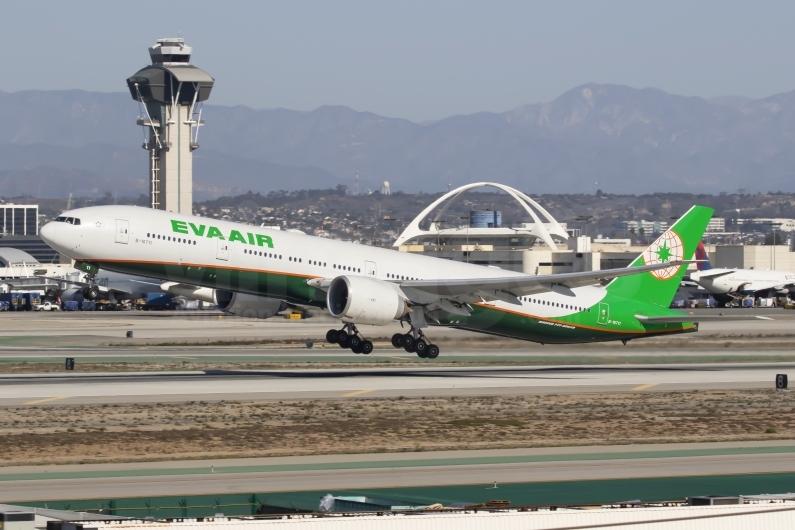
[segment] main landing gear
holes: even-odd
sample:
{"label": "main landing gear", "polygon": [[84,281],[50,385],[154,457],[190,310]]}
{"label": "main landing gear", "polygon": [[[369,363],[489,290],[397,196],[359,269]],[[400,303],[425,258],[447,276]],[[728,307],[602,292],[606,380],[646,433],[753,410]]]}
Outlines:
{"label": "main landing gear", "polygon": [[411,332],[405,334],[397,333],[392,336],[392,345],[396,348],[404,348],[406,352],[415,353],[421,358],[436,359],[440,352],[438,346],[430,343],[421,330],[412,329]]}
{"label": "main landing gear", "polygon": [[344,349],[351,349],[354,353],[361,354],[370,354],[373,350],[373,344],[371,341],[364,339],[353,324],[348,323],[340,330],[332,329],[327,332],[326,337],[327,341],[332,344],[337,344]]}

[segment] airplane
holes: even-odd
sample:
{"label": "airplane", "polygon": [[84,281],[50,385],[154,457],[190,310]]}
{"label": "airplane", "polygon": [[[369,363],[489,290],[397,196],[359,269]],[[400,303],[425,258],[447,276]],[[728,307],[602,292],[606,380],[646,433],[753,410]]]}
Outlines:
{"label": "airplane", "polygon": [[[342,323],[342,329],[329,329],[325,339],[357,353],[371,354],[374,345],[359,332],[357,325],[386,325],[398,320],[409,325],[409,333],[392,335],[392,345],[431,360],[439,356],[439,348],[424,334],[429,325],[452,327],[548,344],[569,344],[632,339],[697,331],[699,321],[745,319],[741,316],[685,315],[668,308],[685,272],[686,256],[692,256],[714,210],[695,205],[626,268],[550,275],[529,275],[500,269],[424,256],[225,221],[132,206],[95,206],[69,211],[40,229],[41,238],[58,251],[73,258],[82,269],[93,274],[101,269],[247,294],[253,304],[273,299],[322,308]],[[58,220],[81,219],[77,224]]]}
{"label": "airplane", "polygon": [[[249,318],[267,319],[292,306],[278,299],[262,300],[240,293],[170,281],[169,282],[140,276],[110,271],[100,271],[92,276],[90,272],[76,271],[76,274],[57,277],[47,277],[48,285],[48,296],[53,296],[57,289],[62,300],[100,300],[107,300],[112,303],[141,298],[146,298],[149,293],[161,293],[173,296],[179,296],[216,305],[219,309],[227,314]],[[252,297],[257,307],[251,307]]]}
{"label": "airplane", "polygon": [[698,244],[696,258],[698,262],[696,271],[689,274],[689,279],[715,295],[717,299],[728,307],[733,304],[736,298],[746,295],[751,295],[765,297],[789,295],[795,291],[795,273],[788,271],[746,269],[712,268],[702,242]]}

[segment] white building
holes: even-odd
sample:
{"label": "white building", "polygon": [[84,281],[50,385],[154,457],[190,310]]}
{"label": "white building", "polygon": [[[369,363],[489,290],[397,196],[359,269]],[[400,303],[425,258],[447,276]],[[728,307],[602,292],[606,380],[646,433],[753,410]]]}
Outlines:
{"label": "white building", "polygon": [[769,218],[741,219],[739,218],[735,220],[735,224],[739,227],[745,226],[756,227],[760,231],[769,231],[775,228],[775,230],[785,232],[791,232],[795,231],[795,219],[779,218]]}
{"label": "white building", "polygon": [[633,233],[638,235],[643,234],[648,235],[664,233],[668,228],[668,223],[665,221],[648,221],[643,219],[639,221],[634,220],[632,221],[626,221],[623,223],[627,232]]}
{"label": "white building", "polygon": [[721,233],[725,232],[725,218],[718,218],[712,217],[709,222],[706,229],[707,232],[716,232]]}

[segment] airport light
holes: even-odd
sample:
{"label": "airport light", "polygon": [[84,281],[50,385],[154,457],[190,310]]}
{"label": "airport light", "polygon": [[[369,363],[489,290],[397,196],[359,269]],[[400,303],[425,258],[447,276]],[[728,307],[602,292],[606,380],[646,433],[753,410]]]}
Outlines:
{"label": "airport light", "polygon": [[578,221],[583,222],[583,226],[585,227],[584,231],[584,235],[587,236],[587,224],[589,220],[593,218],[593,216],[591,215],[581,215],[577,217],[576,216],[575,221]]}
{"label": "airport light", "polygon": [[781,227],[783,223],[774,221],[769,221],[771,222],[764,223],[769,225],[772,229],[772,233],[773,237],[772,236],[771,255],[771,269],[776,270],[775,256],[776,240],[776,229]]}
{"label": "airport light", "polygon": [[467,220],[466,225],[466,248],[467,246],[466,255],[466,262],[468,263],[469,252],[468,231],[470,224],[471,216],[460,216],[460,219],[465,220],[463,219]]}

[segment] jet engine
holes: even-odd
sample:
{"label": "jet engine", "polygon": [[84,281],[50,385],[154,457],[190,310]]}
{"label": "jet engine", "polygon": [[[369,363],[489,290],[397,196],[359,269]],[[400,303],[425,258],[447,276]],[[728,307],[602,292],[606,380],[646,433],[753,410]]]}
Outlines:
{"label": "jet engine", "polygon": [[216,289],[213,294],[215,304],[224,312],[234,315],[249,318],[265,319],[270,318],[288,307],[286,303],[278,299]]}
{"label": "jet engine", "polygon": [[396,285],[370,278],[357,276],[340,276],[331,281],[327,294],[327,306],[331,315],[346,322],[361,324],[380,325],[386,325],[410,311],[405,298]]}

